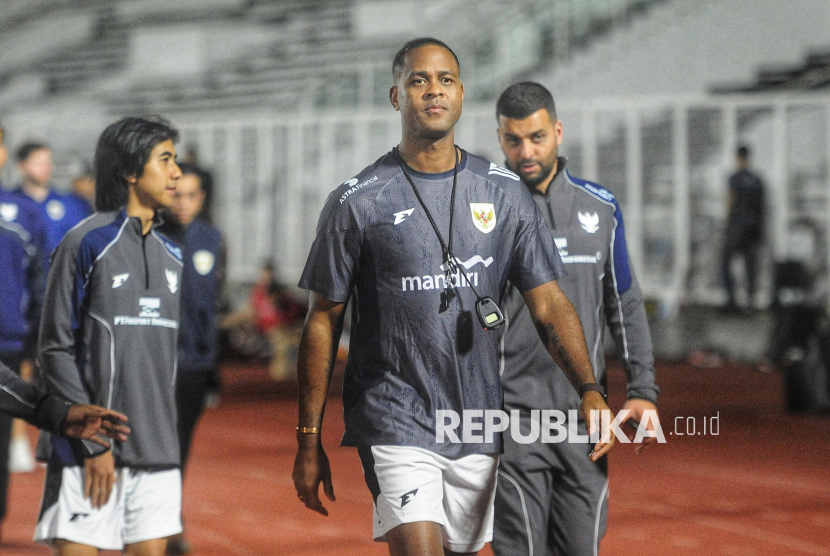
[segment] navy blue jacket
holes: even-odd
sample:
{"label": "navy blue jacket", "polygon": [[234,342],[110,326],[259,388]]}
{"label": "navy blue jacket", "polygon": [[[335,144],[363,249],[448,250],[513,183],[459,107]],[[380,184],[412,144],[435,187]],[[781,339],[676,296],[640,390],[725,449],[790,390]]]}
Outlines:
{"label": "navy blue jacket", "polygon": [[11,193],[19,199],[32,201],[41,212],[47,231],[47,252],[50,256],[68,231],[92,214],[88,204],[80,204],[70,196],[51,189],[42,203],[32,199],[20,188]]}
{"label": "navy blue jacket", "polygon": [[0,253],[3,257],[0,261],[0,352],[19,352],[24,351],[33,353],[36,343],[38,324],[42,307],[45,285],[40,253],[32,241],[32,237],[21,225],[0,219]]}
{"label": "navy blue jacket", "polygon": [[0,219],[17,224],[30,234],[32,243],[36,246],[40,253],[42,266],[44,274],[48,274],[49,260],[52,249],[50,249],[48,239],[48,226],[40,206],[27,196],[21,196],[9,191],[5,190],[0,186]]}
{"label": "navy blue jacket", "polygon": [[178,372],[200,371],[205,372],[215,372],[218,355],[218,308],[224,277],[224,247],[220,231],[200,219],[195,219],[186,229],[172,221],[166,221],[159,230],[183,248],[183,268],[178,346]]}

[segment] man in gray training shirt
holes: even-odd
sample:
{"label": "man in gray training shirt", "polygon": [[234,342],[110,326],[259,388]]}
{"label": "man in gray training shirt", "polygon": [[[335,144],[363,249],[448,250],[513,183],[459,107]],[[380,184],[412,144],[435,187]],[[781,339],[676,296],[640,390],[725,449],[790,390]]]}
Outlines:
{"label": "man in gray training shirt", "polygon": [[181,250],[157,231],[159,209],[171,205],[181,171],[175,161],[177,131],[161,118],[125,118],[107,127],[100,137],[95,151],[96,213],[66,234],[53,255],[41,324],[38,356],[49,392],[70,402],[99,404],[131,415],[132,434],[126,442],[116,442],[108,452],[86,442],[53,437],[40,515],[34,539],[51,545],[58,556],[124,549],[129,555],[162,556],[169,536],[181,532],[181,478],[174,395],[180,288],[182,272]]}
{"label": "man in gray training shirt", "polygon": [[[579,314],[597,381],[606,384],[603,338],[606,323],[610,328],[628,380],[626,409],[630,410],[629,418],[641,423],[645,410],[656,410],[657,389],[653,364],[652,347],[642,296],[628,258],[622,215],[614,195],[598,185],[573,177],[566,168],[566,159],[557,156],[562,139],[562,123],[557,120],[553,98],[546,88],[536,83],[519,83],[508,88],[497,101],[498,136],[509,168],[520,175],[549,226],[569,275],[558,283]],[[605,528],[607,512],[607,458],[589,461],[587,444],[569,441],[520,444],[507,436],[499,471],[493,547],[497,556],[535,555],[584,556],[597,554]],[[538,341],[528,308],[516,288],[510,285],[505,296],[504,308],[508,319],[502,343],[504,403],[506,410],[520,410],[524,433],[530,428],[531,410],[559,409],[568,420],[568,411],[578,409],[581,400],[561,374],[550,371],[551,362],[543,345]],[[656,414],[642,425],[653,431]],[[584,419],[578,418],[578,432],[586,434]]]}
{"label": "man in gray training shirt", "polygon": [[[327,199],[299,286],[312,291],[298,362],[299,396],[298,450],[293,477],[298,496],[309,509],[328,515],[317,494],[321,482],[328,499],[335,500],[330,472],[319,434],[332,367],[347,300],[353,302],[351,341],[343,392],[346,430],[341,444],[357,447],[374,505],[374,539],[388,541],[390,554],[453,554],[477,552],[492,536],[492,500],[502,435],[481,430],[488,416],[503,408],[497,357],[498,332],[486,329],[500,322],[494,306],[500,301],[508,278],[522,291],[542,339],[570,380],[570,390],[583,389],[581,411],[608,410],[593,376],[577,315],[555,282],[564,273],[549,230],[526,188],[512,172],[470,154],[454,145],[454,126],[460,115],[464,91],[455,54],[443,43],[430,37],[410,41],[395,55],[390,102],[401,115],[403,137],[398,146],[336,189]],[[593,445],[596,460],[611,448],[613,435]]]}

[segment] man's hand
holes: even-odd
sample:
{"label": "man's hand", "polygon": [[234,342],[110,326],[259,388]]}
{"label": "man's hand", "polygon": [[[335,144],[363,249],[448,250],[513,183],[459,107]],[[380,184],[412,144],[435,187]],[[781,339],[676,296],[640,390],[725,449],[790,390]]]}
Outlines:
{"label": "man's hand", "polygon": [[[343,324],[345,304],[331,301],[312,291],[309,301],[309,309],[299,349],[297,370],[298,376],[299,424],[319,429],[323,419],[328,389]],[[299,499],[310,509],[323,515],[329,515],[320,500],[318,492],[321,481],[327,498],[331,501],[335,500],[328,458],[323,450],[319,433],[302,433],[297,431],[298,448],[292,476]]]}
{"label": "man's hand", "polygon": [[[601,430],[601,415],[603,410],[607,410],[610,416],[609,423],[614,420],[614,416],[601,394],[595,391],[588,391],[582,398],[580,406],[580,412],[587,426],[589,435],[597,430],[608,435],[608,441],[604,443],[601,434],[600,439],[595,445],[589,456],[590,461],[596,461],[609,452],[615,442],[615,436],[613,431],[610,427],[607,432]],[[592,419],[591,414],[596,410]]]}
{"label": "man's hand", "polygon": [[112,492],[115,477],[114,456],[110,450],[98,456],[85,459],[84,497],[89,499],[93,508],[100,508],[104,506],[109,499]]}
{"label": "man's hand", "polygon": [[298,451],[295,459],[294,468],[292,476],[300,501],[304,503],[306,507],[328,517],[328,512],[322,504],[318,494],[319,486],[322,481],[325,495],[331,502],[335,500],[329,462],[321,443],[319,434],[306,434],[298,433]]}
{"label": "man's hand", "polygon": [[80,439],[90,440],[103,447],[107,448],[111,445],[98,435],[102,434],[118,440],[124,442],[131,431],[124,423],[129,419],[125,415],[102,407],[90,405],[73,404],[70,408],[64,421],[61,426],[61,433],[65,436]]}
{"label": "man's hand", "polygon": [[[648,400],[635,398],[627,400],[622,409],[626,409],[631,410],[623,428],[626,435],[633,442],[636,435],[636,427],[629,424],[630,421],[637,423],[637,427],[642,422],[645,410],[653,410],[657,416],[657,406]],[[636,444],[634,450],[635,454],[641,453],[644,449],[653,444],[657,444],[658,440],[655,436],[641,438],[642,442]],[[646,431],[655,431],[654,420],[650,418],[646,424]]]}

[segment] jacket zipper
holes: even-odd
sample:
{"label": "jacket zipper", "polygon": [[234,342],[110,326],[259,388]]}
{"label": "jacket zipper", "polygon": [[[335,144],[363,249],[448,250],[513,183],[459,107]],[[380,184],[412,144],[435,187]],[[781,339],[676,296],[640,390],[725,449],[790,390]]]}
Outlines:
{"label": "jacket zipper", "polygon": [[556,228],[555,220],[554,217],[551,203],[549,195],[546,192],[545,197],[551,222],[551,226],[550,226],[552,230]]}
{"label": "jacket zipper", "polygon": [[146,248],[146,239],[147,235],[142,235],[142,247],[144,264],[145,284],[145,289],[149,289],[149,271],[147,259]]}

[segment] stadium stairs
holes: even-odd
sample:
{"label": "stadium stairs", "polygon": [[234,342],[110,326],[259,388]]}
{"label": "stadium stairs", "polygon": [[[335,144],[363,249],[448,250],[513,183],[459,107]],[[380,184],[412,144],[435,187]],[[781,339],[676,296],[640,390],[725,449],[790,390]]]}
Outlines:
{"label": "stadium stairs", "polygon": [[805,91],[830,90],[830,47],[825,49],[809,54],[803,62],[794,66],[761,69],[754,80],[747,84],[730,84],[716,85],[711,89],[714,94],[749,93],[772,93],[786,91]]}

